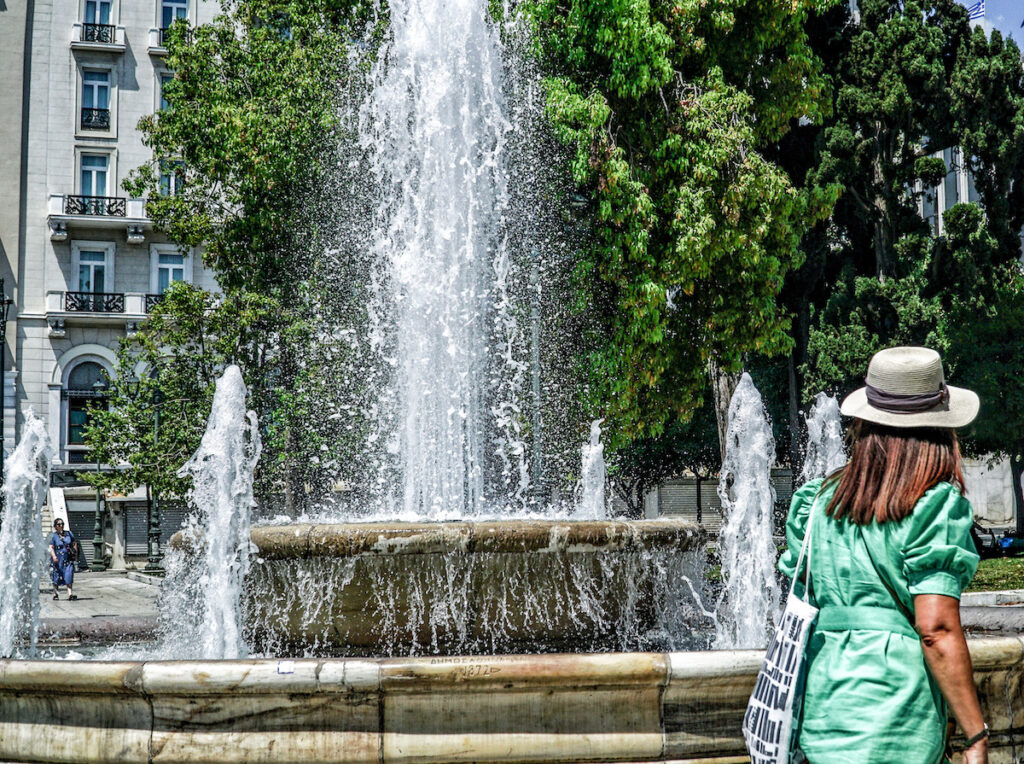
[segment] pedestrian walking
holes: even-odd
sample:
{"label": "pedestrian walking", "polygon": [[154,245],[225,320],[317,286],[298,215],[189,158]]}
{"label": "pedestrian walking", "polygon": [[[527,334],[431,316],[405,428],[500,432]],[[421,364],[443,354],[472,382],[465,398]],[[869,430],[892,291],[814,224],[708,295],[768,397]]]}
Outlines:
{"label": "pedestrian walking", "polygon": [[53,591],[53,600],[59,600],[58,588],[64,584],[67,588],[69,600],[77,600],[77,596],[73,592],[73,583],[75,562],[78,556],[78,543],[71,531],[64,529],[64,521],[58,517],[54,522],[54,531],[50,538],[49,549],[51,560]]}
{"label": "pedestrian walking", "polygon": [[842,414],[852,417],[850,462],[835,473],[802,486],[794,495],[787,523],[788,551],[780,558],[779,569],[792,578],[813,506],[813,552],[809,561],[811,601],[821,610],[808,645],[806,687],[796,747],[809,764],[938,764],[946,759],[948,713],[953,715],[966,737],[965,764],[987,764],[988,736],[973,680],[971,663],[959,616],[959,596],[974,575],[979,559],[970,535],[974,512],[965,497],[960,454],[955,428],[969,424],[979,411],[978,397],[971,391],[946,385],[940,355],[927,348],[892,348],[878,352],[870,361],[865,385],[843,401]]}

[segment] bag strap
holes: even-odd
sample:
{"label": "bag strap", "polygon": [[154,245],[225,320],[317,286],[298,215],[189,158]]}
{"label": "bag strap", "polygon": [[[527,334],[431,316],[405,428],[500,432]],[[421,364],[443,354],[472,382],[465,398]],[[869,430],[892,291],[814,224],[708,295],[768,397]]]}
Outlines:
{"label": "bag strap", "polygon": [[794,583],[798,581],[800,573],[805,557],[807,561],[806,573],[804,583],[804,601],[810,602],[810,574],[811,562],[813,551],[813,546],[811,542],[813,526],[814,515],[818,500],[818,495],[816,495],[810,510],[804,537],[793,576]]}

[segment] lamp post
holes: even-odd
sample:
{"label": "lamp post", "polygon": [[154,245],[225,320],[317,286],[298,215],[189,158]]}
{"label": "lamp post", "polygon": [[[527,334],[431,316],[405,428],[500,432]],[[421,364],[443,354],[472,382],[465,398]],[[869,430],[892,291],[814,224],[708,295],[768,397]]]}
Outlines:
{"label": "lamp post", "polygon": [[5,479],[5,454],[3,448],[5,437],[5,421],[6,407],[5,384],[6,352],[6,324],[8,320],[10,309],[14,301],[6,297],[5,286],[5,280],[0,277],[0,484]]}
{"label": "lamp post", "polygon": [[530,292],[531,356],[532,420],[533,439],[532,444],[532,480],[535,499],[542,504],[546,503],[547,495],[544,482],[541,381],[540,354],[540,326],[541,316],[540,299],[541,293],[539,261],[540,257],[538,249],[534,246],[531,250]]}
{"label": "lamp post", "polygon": [[[102,529],[103,517],[101,504],[100,487],[96,485],[96,499],[94,519],[93,559],[89,569],[93,572],[103,572],[106,568],[104,562]],[[102,380],[98,380],[92,385],[98,399],[101,396],[105,386]],[[101,468],[99,454],[97,450],[96,461],[96,474],[100,474]]]}
{"label": "lamp post", "polygon": [[[160,548],[160,517],[159,494],[155,486],[151,487],[147,485],[147,498],[149,498],[147,533],[148,543],[148,560],[144,570],[154,573],[163,574],[162,562],[162,554]],[[159,430],[159,420],[160,398],[159,383],[153,392],[154,422],[154,451],[157,445]]]}

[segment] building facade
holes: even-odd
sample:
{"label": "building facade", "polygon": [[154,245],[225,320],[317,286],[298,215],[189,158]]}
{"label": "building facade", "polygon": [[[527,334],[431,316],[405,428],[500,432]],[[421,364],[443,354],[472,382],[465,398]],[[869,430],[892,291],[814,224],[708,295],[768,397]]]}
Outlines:
{"label": "building facade", "polygon": [[[0,70],[9,76],[0,90],[0,141],[9,149],[0,153],[0,272],[7,297],[13,299],[4,345],[3,442],[7,453],[13,448],[29,407],[46,423],[55,450],[54,467],[89,463],[82,435],[90,403],[102,393],[104,373],[113,374],[119,341],[136,328],[171,282],[185,280],[212,291],[217,285],[195,250],[183,249],[156,231],[144,212],[144,200],[128,198],[120,185],[133,168],[155,161],[136,126],[140,118],[163,108],[162,86],[170,76],[164,43],[167,28],[178,18],[193,26],[213,19],[215,4],[198,0],[9,0],[0,6]],[[73,515],[92,511],[92,501],[79,508],[72,499],[51,495],[51,509],[65,503],[72,529],[85,527]],[[174,167],[166,167],[161,192],[173,193],[177,178]]]}

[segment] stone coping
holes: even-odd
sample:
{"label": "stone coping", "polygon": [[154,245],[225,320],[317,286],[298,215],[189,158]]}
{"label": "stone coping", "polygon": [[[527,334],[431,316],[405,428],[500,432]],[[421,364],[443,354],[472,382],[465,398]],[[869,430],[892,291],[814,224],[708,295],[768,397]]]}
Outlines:
{"label": "stone coping", "polygon": [[1012,590],[999,590],[972,592],[963,593],[960,598],[960,606],[975,607],[986,607],[1016,605],[1024,605],[1024,589],[1014,589]]}
{"label": "stone coping", "polygon": [[[0,661],[0,761],[148,762],[459,762],[744,762],[739,726],[762,654],[756,650],[683,653],[627,653],[372,659],[128,662]],[[984,712],[992,730],[991,764],[1007,764],[1024,743],[1024,636],[969,641]]]}
{"label": "stone coping", "polygon": [[596,551],[615,551],[695,548],[706,541],[708,533],[696,524],[675,518],[630,521],[516,520],[463,521],[436,523],[372,523],[300,524],[252,527],[251,538],[263,559],[292,559],[322,556],[345,557],[373,555],[523,553],[584,553]]}

